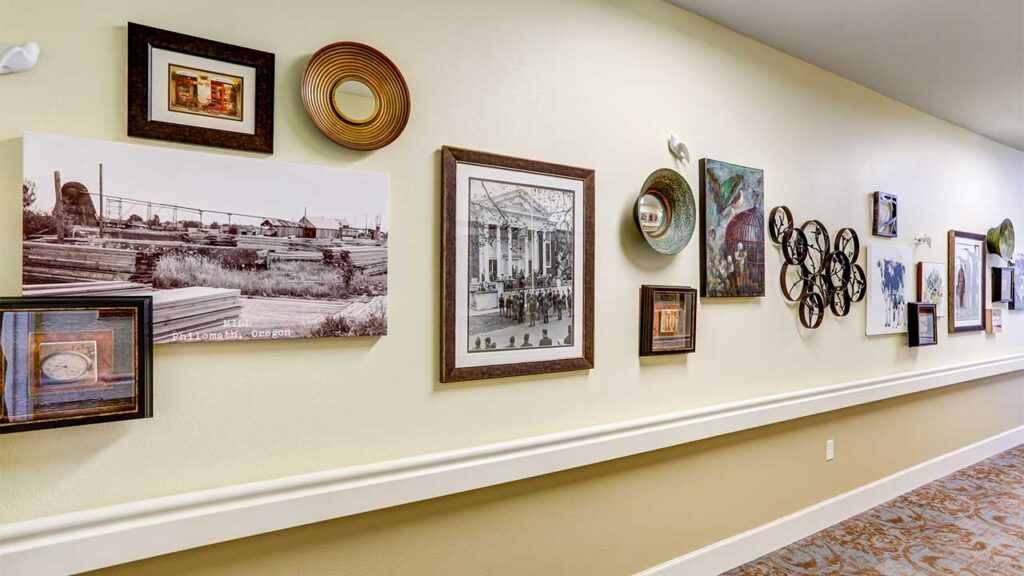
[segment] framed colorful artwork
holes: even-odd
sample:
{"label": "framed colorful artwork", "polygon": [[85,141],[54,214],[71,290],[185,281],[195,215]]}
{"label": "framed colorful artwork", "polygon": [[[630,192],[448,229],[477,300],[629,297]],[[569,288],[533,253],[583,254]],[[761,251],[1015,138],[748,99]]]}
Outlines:
{"label": "framed colorful artwork", "polygon": [[885,237],[896,237],[898,232],[898,199],[895,195],[877,191],[872,194],[872,234],[876,236]]}
{"label": "framed colorful artwork", "polygon": [[948,308],[948,328],[950,333],[983,330],[985,326],[986,262],[985,235],[951,230],[948,234],[948,267],[947,276],[949,285]]}
{"label": "framed colorful artwork", "polygon": [[1013,274],[1013,297],[1009,304],[1009,309],[1016,311],[1024,311],[1024,254],[1017,254],[1013,264],[1014,271]]}
{"label": "framed colorful artwork", "polygon": [[273,153],[275,54],[132,23],[128,23],[128,135],[147,138],[266,153]]}
{"label": "framed colorful artwork", "polygon": [[934,345],[938,344],[938,331],[937,306],[931,303],[911,302],[908,306],[908,342],[910,347],[917,347]]}
{"label": "framed colorful artwork", "polygon": [[710,159],[701,159],[700,164],[700,206],[703,231],[700,244],[701,254],[701,297],[760,297],[765,295],[764,268],[765,259],[764,244],[764,185],[763,170],[728,163]]}
{"label": "framed colorful artwork", "polygon": [[57,298],[0,298],[0,433],[14,432],[147,417],[152,416],[152,298],[140,296]]}
{"label": "framed colorful artwork", "polygon": [[946,264],[922,261],[917,263],[917,301],[924,303],[930,303],[935,305],[935,312],[937,317],[944,317],[946,311],[947,275]]}
{"label": "framed colorful artwork", "polygon": [[910,284],[913,253],[911,248],[884,244],[873,244],[868,247],[867,254],[868,260],[866,268],[867,277],[867,312],[866,335],[877,335],[907,332],[907,304],[912,300]]}
{"label": "framed colorful artwork", "polygon": [[1014,268],[1010,267],[994,267],[991,269],[992,279],[992,302],[997,303],[1008,303],[1013,301],[1014,297]]}
{"label": "framed colorful artwork", "polygon": [[639,356],[688,353],[695,351],[696,331],[696,290],[688,287],[661,286],[643,285],[641,289],[641,303]]}
{"label": "framed colorful artwork", "polygon": [[442,151],[442,289],[441,382],[450,382],[588,369],[594,366],[594,170],[585,169],[445,146]]}

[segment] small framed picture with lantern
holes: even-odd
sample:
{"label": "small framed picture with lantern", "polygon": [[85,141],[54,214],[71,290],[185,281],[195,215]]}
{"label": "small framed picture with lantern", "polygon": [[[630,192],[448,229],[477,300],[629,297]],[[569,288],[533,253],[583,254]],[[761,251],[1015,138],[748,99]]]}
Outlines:
{"label": "small framed picture with lantern", "polygon": [[0,433],[14,432],[147,417],[152,416],[152,297],[120,297],[54,298],[0,298]]}
{"label": "small framed picture with lantern", "polygon": [[685,287],[643,285],[641,289],[641,303],[639,356],[649,356],[669,354],[681,354],[694,352],[696,343],[696,289]]}

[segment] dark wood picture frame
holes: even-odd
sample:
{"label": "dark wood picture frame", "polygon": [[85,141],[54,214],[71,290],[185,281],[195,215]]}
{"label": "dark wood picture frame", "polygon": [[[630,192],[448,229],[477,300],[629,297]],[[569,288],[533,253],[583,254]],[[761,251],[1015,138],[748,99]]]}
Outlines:
{"label": "dark wood picture frame", "polygon": [[[274,92],[275,54],[128,22],[128,135],[137,137],[272,154],[274,129]],[[254,134],[249,134],[154,120],[150,113],[150,49],[155,48],[256,68]]]}
{"label": "dark wood picture frame", "polygon": [[[929,346],[938,344],[938,322],[937,309],[935,305],[930,303],[915,302],[911,302],[907,304],[908,322],[908,343],[909,347],[918,347]],[[932,334],[922,334],[920,330],[920,316],[929,313],[932,317]]]}
{"label": "dark wood picture frame", "polygon": [[[441,231],[441,301],[440,382],[445,383],[592,369],[594,365],[594,238],[595,170],[524,159],[466,149],[444,146],[441,151]],[[549,175],[581,181],[583,194],[583,245],[582,249],[584,262],[575,269],[583,273],[583,291],[582,356],[572,358],[466,367],[456,367],[456,293],[458,289],[456,276],[457,264],[457,170],[459,164],[477,165],[535,174]]]}
{"label": "dark wood picture frame", "polygon": [[[1015,291],[1014,276],[1015,270],[1011,267],[992,267],[992,303],[1012,303],[1014,299],[1014,289]],[[1005,279],[1009,281],[1009,291],[1003,290],[1002,285]]]}
{"label": "dark wood picture frame", "polygon": [[[696,305],[698,297],[698,291],[691,287],[652,285],[642,285],[641,290],[639,348],[640,357],[691,353],[696,351]],[[662,293],[669,292],[679,294],[681,306],[686,313],[681,315],[679,322],[686,322],[689,328],[690,340],[690,345],[684,348],[656,350],[654,346],[654,320],[656,293]]]}
{"label": "dark wood picture frame", "polygon": [[[898,236],[898,217],[899,211],[898,198],[896,195],[879,191],[875,191],[871,196],[872,200],[872,234],[875,236],[893,238]],[[883,200],[891,201],[893,206],[892,221],[893,219],[891,232],[882,229],[883,224],[880,220],[880,207]]]}
{"label": "dark wood picture frame", "polygon": [[[985,235],[953,230],[949,230],[947,244],[947,285],[948,333],[954,333],[980,331],[985,331],[985,314],[987,294],[987,275],[985,271],[987,266],[987,258],[986,239]],[[955,247],[957,238],[968,239],[980,243],[980,267],[978,273],[980,277],[980,301],[981,317],[977,324],[968,324],[956,327],[955,306],[955,292],[957,288]]]}
{"label": "dark wood picture frame", "polygon": [[[45,312],[95,311],[99,314],[108,313],[120,314],[130,309],[134,318],[132,348],[135,354],[132,384],[135,402],[133,409],[107,413],[95,411],[95,398],[84,402],[86,407],[74,409],[84,413],[76,415],[68,415],[56,418],[22,419],[8,421],[8,404],[5,400],[8,391],[8,371],[19,364],[26,378],[20,392],[28,392],[28,387],[33,385],[28,375],[37,373],[32,363],[37,353],[29,350],[22,350],[23,356],[10,361],[0,348],[0,434],[152,417],[153,413],[152,388],[153,373],[152,340],[153,318],[151,296],[112,296],[108,297],[17,298],[0,298],[0,328],[2,328],[5,314],[21,312]],[[91,333],[80,328],[73,327],[67,330],[53,330],[45,334],[58,336]],[[83,390],[76,389],[65,393],[70,396]],[[24,346],[33,346],[26,340]],[[56,339],[59,343],[67,339]]]}

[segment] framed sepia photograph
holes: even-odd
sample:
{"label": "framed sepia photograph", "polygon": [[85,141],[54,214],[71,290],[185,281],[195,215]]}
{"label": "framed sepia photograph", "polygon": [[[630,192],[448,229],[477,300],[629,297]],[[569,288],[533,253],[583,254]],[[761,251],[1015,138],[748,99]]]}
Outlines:
{"label": "framed sepia photograph", "polygon": [[204,39],[133,23],[128,23],[128,135],[264,153],[273,153],[274,54]]}
{"label": "framed sepia photograph", "polygon": [[153,298],[155,344],[170,344],[333,337],[373,337],[387,334],[388,254],[388,174],[281,162],[274,160],[26,132],[23,139],[23,195],[22,286],[25,297],[144,294]]}
{"label": "framed sepia photograph", "polygon": [[878,191],[872,193],[872,234],[881,237],[897,237],[898,233],[898,199],[896,195]]}
{"label": "framed sepia photograph", "polygon": [[765,295],[764,208],[764,170],[708,159],[700,159],[700,208],[703,231],[700,242],[701,256],[701,297],[761,297]]}
{"label": "framed sepia photograph", "polygon": [[1014,267],[994,267],[991,269],[992,277],[992,303],[1011,303],[1014,299]]}
{"label": "framed sepia photograph", "polygon": [[689,287],[659,286],[643,285],[641,290],[640,335],[639,350],[640,356],[689,353],[695,351],[696,333],[696,305],[697,291]]}
{"label": "framed sepia photograph", "polygon": [[948,234],[948,271],[947,275],[949,287],[948,308],[948,329],[950,333],[985,330],[986,264],[985,235],[951,230]]}
{"label": "framed sepia photograph", "polygon": [[13,432],[148,417],[152,416],[152,299],[144,296],[56,298],[0,298],[0,433]]}
{"label": "framed sepia photograph", "polygon": [[934,345],[938,344],[938,325],[937,306],[932,303],[912,302],[907,306],[908,320],[908,342],[910,347],[918,347]]}
{"label": "framed sepia photograph", "polygon": [[445,146],[442,150],[442,296],[441,382],[451,382],[589,369],[594,366],[594,170],[585,169]]}

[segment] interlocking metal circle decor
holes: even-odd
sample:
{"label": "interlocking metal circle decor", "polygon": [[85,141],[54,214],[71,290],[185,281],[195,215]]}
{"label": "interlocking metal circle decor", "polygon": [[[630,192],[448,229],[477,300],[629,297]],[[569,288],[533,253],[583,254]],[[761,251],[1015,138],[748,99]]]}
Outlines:
{"label": "interlocking metal circle decor", "polygon": [[800,227],[795,225],[792,213],[788,207],[778,206],[771,211],[769,219],[769,234],[773,241],[781,246],[784,260],[780,274],[780,288],[785,299],[798,304],[800,322],[807,329],[817,329],[822,323],[826,310],[830,310],[837,317],[848,316],[852,304],[864,299],[866,291],[865,274],[863,269],[857,262],[860,251],[859,239],[853,228],[842,228],[832,241],[823,223],[813,219],[806,221]]}
{"label": "interlocking metal circle decor", "polygon": [[[323,47],[310,58],[303,74],[301,92],[304,106],[310,118],[320,131],[332,141],[346,148],[365,151],[379,149],[393,142],[403,131],[409,119],[411,104],[409,89],[401,72],[387,56],[372,47],[357,42],[339,42]],[[342,83],[351,80],[362,82],[373,94],[377,103],[374,111],[366,120],[356,121],[340,113],[335,102],[335,91]]]}

